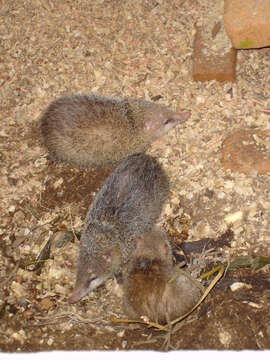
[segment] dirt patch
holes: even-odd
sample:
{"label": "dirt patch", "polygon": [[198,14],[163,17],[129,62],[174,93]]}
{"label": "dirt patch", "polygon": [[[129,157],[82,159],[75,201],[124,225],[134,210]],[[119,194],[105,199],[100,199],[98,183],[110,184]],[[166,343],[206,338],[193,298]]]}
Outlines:
{"label": "dirt patch", "polygon": [[[20,306],[17,304],[13,306],[7,305],[5,309],[1,309],[1,320],[7,329],[2,332],[4,341],[1,346],[1,351],[14,351],[67,350],[142,349],[168,350],[173,349],[270,349],[269,337],[270,327],[269,305],[270,297],[270,286],[269,277],[257,275],[250,271],[242,271],[238,274],[229,272],[225,282],[220,284],[203,305],[187,319],[173,329],[171,334],[147,328],[145,325],[134,324],[128,325],[117,325],[109,321],[93,321],[87,318],[85,312],[90,309],[92,301],[84,300],[69,312],[65,311],[67,307],[65,303],[53,298],[54,308],[47,313],[40,309],[37,302]],[[115,301],[114,296],[103,289],[98,289],[97,294],[93,297],[103,302],[102,297],[108,301]],[[240,290],[232,292],[229,285],[239,281],[251,286],[249,290]],[[84,312],[84,317],[79,316],[80,312]]]}
{"label": "dirt patch", "polygon": [[46,179],[44,183],[45,189],[41,196],[40,206],[50,209],[54,209],[58,207],[69,204],[77,210],[80,214],[85,214],[94,196],[110,173],[113,168],[101,169],[96,169],[80,170],[67,166],[57,165],[51,164],[46,173]]}

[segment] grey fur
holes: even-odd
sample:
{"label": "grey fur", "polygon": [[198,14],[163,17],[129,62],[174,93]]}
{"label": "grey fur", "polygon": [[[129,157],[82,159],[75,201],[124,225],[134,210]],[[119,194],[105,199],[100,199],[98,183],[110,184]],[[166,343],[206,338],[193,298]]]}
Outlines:
{"label": "grey fur", "polygon": [[124,159],[110,175],[96,196],[86,215],[84,230],[82,235],[78,259],[76,284],[69,302],[73,303],[79,301],[90,290],[94,289],[120,270],[122,266],[129,260],[134,249],[134,238],[146,232],[151,230],[161,212],[162,207],[169,194],[169,184],[166,174],[155,159],[148,155],[141,153],[131,155]]}

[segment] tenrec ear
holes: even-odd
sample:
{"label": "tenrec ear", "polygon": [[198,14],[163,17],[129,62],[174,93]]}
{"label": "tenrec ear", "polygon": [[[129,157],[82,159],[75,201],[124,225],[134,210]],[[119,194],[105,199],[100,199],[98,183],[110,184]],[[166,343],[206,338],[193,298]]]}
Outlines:
{"label": "tenrec ear", "polygon": [[102,259],[107,262],[111,262],[111,252],[109,251],[107,252],[106,253],[102,255]]}
{"label": "tenrec ear", "polygon": [[172,115],[171,118],[171,119],[180,123],[184,122],[190,117],[191,113],[188,111],[184,112],[178,112]]}
{"label": "tenrec ear", "polygon": [[144,125],[144,129],[147,131],[150,131],[152,127],[153,123],[153,120],[146,120]]}
{"label": "tenrec ear", "polygon": [[169,252],[169,247],[167,243],[165,243],[163,249],[165,257],[166,256],[168,256]]}
{"label": "tenrec ear", "polygon": [[135,242],[136,249],[137,248],[141,247],[142,243],[142,241],[143,241],[141,237],[137,237],[132,240]]}

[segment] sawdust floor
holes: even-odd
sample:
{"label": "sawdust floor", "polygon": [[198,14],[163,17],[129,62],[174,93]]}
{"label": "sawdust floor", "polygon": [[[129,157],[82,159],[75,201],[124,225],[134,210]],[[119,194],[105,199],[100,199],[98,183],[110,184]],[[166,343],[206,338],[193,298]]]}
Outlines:
{"label": "sawdust floor", "polygon": [[[65,93],[93,91],[114,96],[135,96],[156,99],[172,108],[189,108],[193,114],[185,126],[173,130],[149,149],[149,153],[157,157],[166,170],[171,180],[171,194],[159,221],[175,242],[174,234],[179,234],[178,241],[195,241],[205,238],[216,239],[230,227],[234,235],[230,244],[215,250],[212,255],[196,254],[189,260],[197,275],[221,262],[232,261],[239,256],[270,256],[270,234],[269,230],[270,196],[269,174],[236,174],[222,168],[220,150],[224,139],[233,131],[244,129],[270,130],[270,48],[238,52],[237,83],[194,83],[191,74],[195,24],[211,5],[208,0],[144,1],[117,1],[72,1],[17,0],[1,2],[0,105],[1,172],[0,283],[0,351],[29,351],[63,349],[154,349],[158,350],[181,349],[270,349],[270,301],[269,264],[258,270],[246,267],[228,271],[198,309],[168,332],[157,331],[141,324],[116,324],[111,321],[112,317],[123,318],[121,284],[113,278],[92,294],[75,305],[68,305],[67,300],[71,293],[75,278],[75,267],[80,233],[88,206],[111,169],[95,169],[81,170],[48,161],[46,151],[39,142],[38,115],[51,100]],[[35,266],[37,258],[50,238],[51,244],[50,252],[40,268]],[[237,281],[245,285],[233,292],[231,285]],[[176,224],[178,219],[189,219],[186,223]]]}

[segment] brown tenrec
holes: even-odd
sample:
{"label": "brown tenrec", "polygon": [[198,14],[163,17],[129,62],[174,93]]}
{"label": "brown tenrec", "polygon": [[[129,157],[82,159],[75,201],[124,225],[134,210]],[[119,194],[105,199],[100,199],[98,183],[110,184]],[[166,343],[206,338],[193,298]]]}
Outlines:
{"label": "brown tenrec", "polygon": [[[165,323],[172,320],[182,315],[192,308],[200,298],[201,292],[201,287],[195,279],[193,279],[183,271],[178,274],[173,266],[171,249],[166,234],[155,228],[153,231],[135,239],[136,245],[136,249],[129,265],[128,269],[124,282],[124,306],[130,319],[137,319],[145,315],[149,320],[159,323]],[[175,277],[174,281],[168,282]]]}
{"label": "brown tenrec", "polygon": [[41,133],[43,141],[49,152],[50,156],[53,160],[66,162],[79,167],[101,166],[116,163],[132,153],[143,152],[155,140],[172,128],[188,119],[190,112],[175,112],[162,105],[140,99],[125,98],[121,99],[92,94],[88,95],[82,94],[76,94],[62,97],[51,103],[41,116]]}

